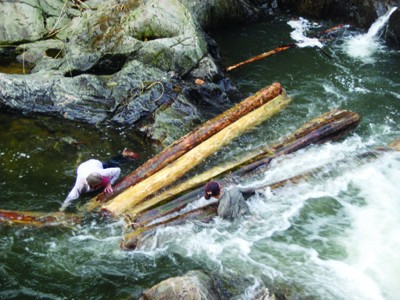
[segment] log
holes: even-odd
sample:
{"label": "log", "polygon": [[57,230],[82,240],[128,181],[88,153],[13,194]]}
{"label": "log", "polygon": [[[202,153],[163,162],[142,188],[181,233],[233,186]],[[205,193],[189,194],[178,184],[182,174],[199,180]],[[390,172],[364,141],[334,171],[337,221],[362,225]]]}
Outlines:
{"label": "log", "polygon": [[240,177],[263,165],[267,165],[274,157],[288,154],[314,143],[320,143],[338,138],[352,129],[358,124],[360,119],[358,115],[349,111],[335,109],[320,116],[308,122],[291,135],[289,135],[280,141],[269,146],[258,149],[251,154],[241,159],[236,160],[223,166],[219,166],[201,174],[199,174],[179,185],[171,187],[162,193],[151,198],[130,209],[126,212],[133,221],[139,213],[175,197],[184,192],[195,188],[205,183],[213,178],[220,177],[229,172],[233,172],[232,177]]}
{"label": "log", "polygon": [[199,145],[189,151],[167,166],[153,175],[126,190],[111,201],[102,206],[102,211],[112,216],[117,216],[125,212],[139,203],[148,196],[167,186],[181,178],[184,174],[195,167],[222,147],[228,144],[231,140],[275,114],[285,107],[291,101],[287,96],[280,95],[262,106],[254,110],[218,132]]}
{"label": "log", "polygon": [[228,67],[224,69],[227,73],[228,72],[238,68],[242,66],[259,60],[267,57],[287,50],[291,48],[296,46],[296,44],[294,43],[292,44],[282,45],[277,47],[274,49],[263,53],[246,60]]}
{"label": "log", "polygon": [[89,212],[98,206],[97,201],[107,201],[115,197],[129,187],[149,177],[169,164],[213,135],[247,114],[272,100],[282,93],[282,87],[280,83],[274,83],[248,97],[230,109],[196,128],[170,145],[157,155],[146,162],[112,187],[114,191],[112,195],[101,194],[96,198],[91,200],[86,208]]}
{"label": "log", "polygon": [[[289,154],[311,144],[319,144],[324,142],[338,139],[352,130],[359,124],[360,116],[352,111],[335,109],[322,115],[305,124],[294,133],[286,137],[279,142],[271,145],[272,148],[275,149],[275,155],[278,156]],[[243,167],[234,173],[235,176],[242,176],[247,173],[269,163],[272,158],[266,157]]]}
{"label": "log", "polygon": [[81,217],[75,214],[66,214],[62,212],[48,213],[34,212],[18,211],[14,211],[4,210],[0,209],[0,223],[10,224],[24,225],[28,225],[38,227],[51,227],[55,226],[70,227],[81,223]]}

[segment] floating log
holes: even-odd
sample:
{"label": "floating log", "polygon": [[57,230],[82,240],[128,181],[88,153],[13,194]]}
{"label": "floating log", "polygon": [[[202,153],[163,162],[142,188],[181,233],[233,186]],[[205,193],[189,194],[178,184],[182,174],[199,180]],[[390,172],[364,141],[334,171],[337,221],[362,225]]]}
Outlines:
{"label": "floating log", "polygon": [[213,178],[219,177],[229,172],[235,171],[232,176],[239,177],[261,166],[266,165],[276,156],[285,155],[310,145],[336,139],[355,127],[360,121],[358,114],[348,111],[335,109],[320,116],[308,122],[292,134],[287,136],[279,142],[266,147],[259,149],[252,154],[225,165],[216,167],[206,172],[199,174],[179,185],[171,187],[162,193],[143,202],[130,209],[126,213],[131,219],[135,219],[137,214],[148,209],[175,197],[184,192],[195,188],[205,183]]}
{"label": "floating log", "polygon": [[[167,226],[174,226],[183,224],[189,221],[196,221],[204,223],[209,223],[217,214],[218,202],[212,202],[205,206],[180,214],[173,215],[168,218],[166,213],[160,214],[156,219],[154,215],[153,218],[145,220],[141,223],[130,223],[130,220],[127,220],[127,227],[132,226],[133,231],[130,232],[124,235],[123,239],[120,245],[123,250],[134,250],[141,247],[146,239],[150,238],[156,231],[159,228]],[[272,191],[285,186],[286,184],[299,182],[306,179],[313,172],[306,172],[308,173],[299,175],[268,185],[257,188],[270,188]],[[196,199],[196,195],[191,194],[188,198],[192,203]],[[178,207],[175,208],[167,214],[169,214],[176,212]],[[155,220],[165,217],[165,219],[158,222]],[[146,225],[142,227],[135,227],[138,225]],[[179,210],[184,207],[179,206]],[[250,188],[249,190],[246,192],[250,192]]]}
{"label": "floating log", "polygon": [[102,206],[102,211],[113,216],[117,216],[125,212],[139,203],[148,196],[167,186],[181,178],[187,172],[199,164],[222,147],[228,144],[233,139],[248,130],[259,124],[268,118],[277,113],[289,103],[290,99],[284,95],[279,96],[258,108],[247,114],[235,122],[216,133],[205,141],[189,151],[170,164],[151,176],[131,187],[106,204]]}
{"label": "floating log", "polygon": [[275,54],[285,51],[297,45],[294,43],[291,44],[283,45],[279,46],[274,49],[263,53],[246,60],[231,66],[228,67],[224,70],[228,72],[247,64],[248,64]]}
{"label": "floating log", "polygon": [[[240,67],[248,64],[262,59],[279,53],[287,50],[296,46],[298,44],[294,43],[290,43],[292,44],[281,45],[272,50],[263,53],[241,62],[225,68],[225,71],[229,72]],[[340,25],[335,26],[324,31],[316,35],[317,37],[325,34],[333,32],[344,27],[344,24],[338,24]]]}
{"label": "floating log", "polygon": [[35,212],[17,211],[0,210],[0,223],[24,225],[27,225],[39,227],[49,227],[56,226],[71,227],[81,223],[81,217],[75,214],[66,214],[62,212],[48,213]]}
{"label": "floating log", "polygon": [[127,212],[131,218],[135,218],[137,214],[150,208],[160,204],[166,202],[170,199],[174,198],[180,194],[202,185],[211,179],[232,171],[241,166],[249,163],[255,160],[260,159],[266,157],[274,157],[274,150],[270,147],[262,147],[241,159],[231,162],[222,166],[218,166],[200,174],[197,174],[190,179],[178,185],[169,187],[163,192],[144,201],[135,206]]}
{"label": "floating log", "polygon": [[[278,156],[289,154],[311,144],[319,144],[328,141],[335,140],[346,134],[357,126],[360,120],[359,115],[353,112],[344,110],[335,109],[322,115],[305,124],[294,133],[284,138],[280,142],[270,145],[275,151],[275,155]],[[269,163],[271,159],[269,156],[265,158],[254,162],[243,167],[234,173],[235,176],[242,176],[242,175]]]}
{"label": "floating log", "polygon": [[[343,110],[333,110],[308,122],[294,133],[288,136],[278,143],[274,144],[276,155],[282,155],[287,154],[314,143],[320,143],[339,138],[357,125],[360,119],[358,115],[352,112]],[[154,231],[158,225],[172,224],[177,220],[183,221],[187,216],[191,216],[189,212],[179,215],[172,215],[182,209],[188,204],[201,197],[203,187],[201,187],[166,204],[148,211],[143,212],[137,216],[130,213],[126,214],[129,224],[134,225],[134,231],[126,235],[122,247],[130,249],[134,248],[142,238],[148,234],[148,230]],[[312,174],[312,171],[268,185],[272,190],[281,187],[289,182],[297,182]],[[242,167],[239,172],[233,173],[236,175],[240,173],[241,176],[252,171],[256,168],[266,165],[266,158],[249,168],[245,168],[245,172]],[[202,218],[201,208],[195,210],[196,217]],[[156,220],[164,217],[164,220],[157,223]],[[210,213],[207,209],[207,218],[211,217]],[[254,192],[254,190],[248,190],[242,192]],[[268,157],[268,162],[273,158]],[[226,182],[226,178],[221,180]],[[168,219],[168,215],[173,216]]]}
{"label": "floating log", "polygon": [[282,93],[282,87],[280,83],[274,83],[269,86],[248,97],[230,109],[196,128],[170,145],[157,155],[132,172],[122,180],[113,186],[114,191],[111,195],[101,194],[96,198],[90,201],[86,208],[89,212],[98,206],[99,202],[104,202],[113,198],[129,187],[149,177],[169,164],[213,135],[247,114],[272,100]]}

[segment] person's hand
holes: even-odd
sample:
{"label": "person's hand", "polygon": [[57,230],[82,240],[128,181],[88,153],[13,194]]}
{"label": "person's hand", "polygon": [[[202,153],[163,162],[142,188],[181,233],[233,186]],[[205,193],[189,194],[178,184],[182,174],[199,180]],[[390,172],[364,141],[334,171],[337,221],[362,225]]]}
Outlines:
{"label": "person's hand", "polygon": [[111,185],[112,184],[108,184],[104,189],[104,193],[106,194],[110,194],[113,193],[113,189]]}

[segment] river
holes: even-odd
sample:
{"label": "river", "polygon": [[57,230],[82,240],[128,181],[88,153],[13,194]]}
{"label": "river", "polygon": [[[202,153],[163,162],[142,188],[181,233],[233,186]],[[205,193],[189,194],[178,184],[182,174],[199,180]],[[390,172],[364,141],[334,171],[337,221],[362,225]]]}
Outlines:
{"label": "river", "polygon": [[[282,45],[297,42],[297,47],[231,71],[229,75],[244,94],[250,94],[275,81],[281,83],[293,100],[285,110],[220,151],[211,159],[222,160],[278,139],[293,131],[307,121],[334,108],[349,109],[361,115],[361,122],[357,129],[339,141],[313,146],[275,160],[264,174],[241,184],[245,186],[260,186],[321,168],[305,181],[287,185],[277,190],[262,188],[249,201],[252,217],[238,224],[216,219],[210,224],[189,223],[181,226],[164,228],[141,250],[129,252],[120,250],[119,243],[123,229],[123,221],[108,222],[91,216],[80,226],[74,229],[52,228],[45,229],[0,225],[0,299],[135,299],[145,290],[164,279],[196,269],[203,270],[217,279],[217,287],[227,299],[251,299],[261,287],[266,286],[300,299],[378,299],[397,300],[400,293],[400,262],[398,255],[400,247],[400,152],[384,151],[375,159],[364,159],[362,154],[386,145],[400,137],[400,53],[385,46],[380,38],[386,19],[366,33],[347,26],[320,44],[305,38],[337,24],[312,22],[304,19],[292,20],[288,17],[271,17],[261,23],[218,31],[210,34],[220,46],[223,64],[228,66]],[[46,118],[35,119],[1,113],[0,118],[1,209],[56,212],[73,184],[75,166],[90,155],[105,159],[129,145],[142,154],[140,161],[124,167],[125,172],[155,154],[139,136],[117,128],[92,128]]]}

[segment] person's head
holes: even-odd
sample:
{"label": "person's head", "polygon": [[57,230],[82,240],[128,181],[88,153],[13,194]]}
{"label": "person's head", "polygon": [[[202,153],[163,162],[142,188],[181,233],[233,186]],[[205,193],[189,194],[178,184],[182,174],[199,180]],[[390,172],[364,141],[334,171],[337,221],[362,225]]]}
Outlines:
{"label": "person's head", "polygon": [[102,178],[101,174],[97,173],[92,173],[87,176],[86,180],[89,186],[93,189],[99,188],[99,187],[102,183]]}
{"label": "person's head", "polygon": [[221,192],[221,187],[219,183],[214,181],[211,181],[207,183],[205,187],[204,194],[205,199],[208,200],[212,197],[216,197],[215,198],[219,196]]}

